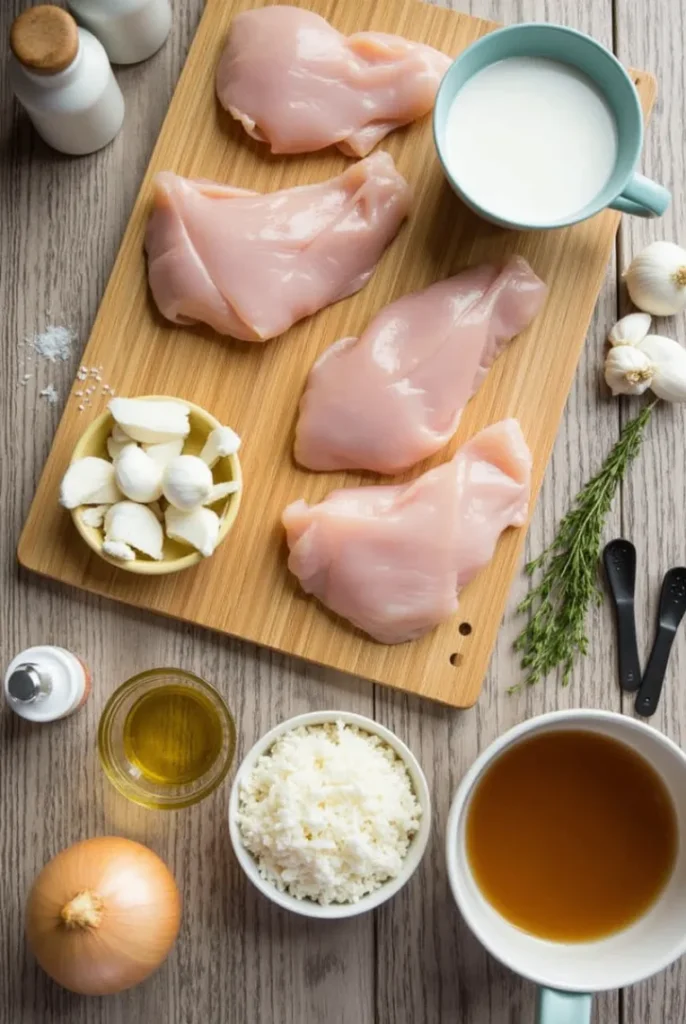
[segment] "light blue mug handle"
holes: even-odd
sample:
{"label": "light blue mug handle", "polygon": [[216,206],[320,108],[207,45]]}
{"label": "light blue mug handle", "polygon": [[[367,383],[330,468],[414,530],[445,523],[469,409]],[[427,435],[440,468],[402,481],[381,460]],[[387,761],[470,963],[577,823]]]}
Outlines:
{"label": "light blue mug handle", "polygon": [[665,212],[671,201],[671,194],[666,188],[646,177],[634,172],[619,196],[609,203],[610,208],[626,213],[646,217],[659,217]]}
{"label": "light blue mug handle", "polygon": [[536,1024],[590,1024],[591,1018],[592,998],[591,994],[580,994],[564,992],[545,988],[539,988],[538,992]]}

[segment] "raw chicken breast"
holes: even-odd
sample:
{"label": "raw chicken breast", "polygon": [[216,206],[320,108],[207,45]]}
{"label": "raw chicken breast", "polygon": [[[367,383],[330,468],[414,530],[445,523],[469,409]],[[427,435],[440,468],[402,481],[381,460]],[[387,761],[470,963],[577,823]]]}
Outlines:
{"label": "raw chicken breast", "polygon": [[315,470],[363,469],[389,474],[400,472],[440,450],[456,431],[462,409],[485,377],[488,369],[507,343],[530,323],[544,301],[546,288],[522,257],[513,257],[502,270],[488,265],[478,266],[392,303],[375,317],[360,338],[344,338],[326,350],[312,368],[301,404],[295,444],[295,458],[302,466]]}
{"label": "raw chicken breast", "polygon": [[200,180],[188,180],[167,171],[156,175],[154,205],[146,233],[149,281],[156,304],[166,318],[178,323],[205,322],[222,334],[249,341],[264,341],[279,335],[301,319],[359,290],[369,280],[383,251],[396,234],[409,211],[412,191],[388,154],[380,152],[348,168],[342,175],[324,182],[263,194]]}
{"label": "raw chicken breast", "polygon": [[454,614],[458,606],[457,594],[492,558],[498,538],[505,528],[526,523],[530,483],[531,456],[517,420],[511,419],[494,424],[471,438],[449,462],[433,469],[409,483],[393,486],[374,486],[337,490],[312,508],[300,499],[286,508],[282,517],[290,550],[288,565],[306,592],[380,642],[392,645],[418,638]]}
{"label": "raw chicken breast", "polygon": [[233,20],[227,44],[217,69],[216,88],[220,102],[254,139],[269,142],[272,153],[300,153],[318,150],[335,144],[347,155],[365,156],[391,131],[428,113],[433,107],[438,87],[451,59],[431,47],[385,33],[361,32],[346,38],[316,13],[292,6],[271,6],[239,13]]}

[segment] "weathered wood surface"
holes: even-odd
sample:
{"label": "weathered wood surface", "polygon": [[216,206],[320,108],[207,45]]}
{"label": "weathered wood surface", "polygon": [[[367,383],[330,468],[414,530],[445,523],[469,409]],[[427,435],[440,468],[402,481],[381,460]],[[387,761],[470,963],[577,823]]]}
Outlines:
{"label": "weathered wood surface", "polygon": [[[78,717],[36,730],[3,713],[0,724],[0,1024],[127,1024],[148,1019],[182,1024],[524,1024],[532,1019],[534,990],[489,959],[459,920],[447,893],[442,838],[451,792],[479,750],[510,725],[545,710],[579,705],[619,709],[610,616],[606,606],[593,616],[591,652],[564,691],[552,680],[512,699],[504,691],[519,675],[510,647],[518,626],[512,612],[525,587],[521,579],[513,591],[486,686],[475,709],[458,713],[337,675],[53,585],[15,569],[16,543],[62,409],[37,396],[46,383],[55,383],[63,401],[79,363],[79,342],[67,364],[27,363],[22,339],[52,322],[74,324],[82,344],[90,330],[117,248],[202,6],[200,0],[176,0],[174,33],[162,53],[140,67],[117,71],[127,98],[127,124],[113,147],[95,157],[72,161],[55,157],[37,140],[11,102],[5,77],[0,78],[0,306],[2,318],[2,501],[0,625],[4,660],[29,643],[56,642],[81,652],[95,671],[94,695]],[[226,788],[198,808],[168,816],[140,811],[117,797],[99,771],[95,749],[97,721],[106,697],[121,680],[143,668],[165,664],[185,666],[221,686],[237,718],[241,752],[275,721],[304,710],[333,706],[372,714],[410,743],[424,765],[435,800],[432,846],[413,885],[377,915],[331,927],[302,922],[270,908],[246,885],[230,854],[224,825]],[[150,982],[127,994],[102,1000],[73,997],[45,979],[25,950],[22,931],[23,898],[38,868],[59,849],[81,837],[110,831],[147,841],[170,863],[180,882],[186,906],[182,935],[168,963]],[[623,60],[658,75],[661,97],[647,136],[644,169],[664,178],[678,193],[674,207],[662,224],[625,223],[621,237],[625,257],[651,238],[686,238],[686,207],[678,195],[683,177],[683,15],[677,0],[623,0],[603,2],[474,0],[469,13],[502,21],[544,19],[573,25],[614,46]],[[659,580],[666,567],[684,562],[683,512],[686,496],[682,451],[686,425],[680,409],[657,409],[646,446],[608,523],[608,538],[625,532],[638,546],[641,569],[638,613],[643,652],[651,640]],[[550,538],[572,495],[600,462],[634,407],[609,400],[597,376],[605,333],[620,304],[614,264],[607,276],[528,539],[527,550],[535,554]],[[677,1024],[686,1018],[684,969],[678,965],[650,983],[597,1000],[594,1024]],[[686,664],[686,640],[680,635],[661,711],[653,723],[680,741],[686,718],[686,700],[677,684]],[[0,12],[2,37],[24,0],[7,0]],[[685,341],[683,319],[668,325]]]}

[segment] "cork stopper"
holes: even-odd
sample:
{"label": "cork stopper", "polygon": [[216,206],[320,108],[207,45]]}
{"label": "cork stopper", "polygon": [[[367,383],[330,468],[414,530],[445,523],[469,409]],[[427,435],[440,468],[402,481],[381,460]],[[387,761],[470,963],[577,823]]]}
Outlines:
{"label": "cork stopper", "polygon": [[75,21],[67,11],[54,5],[40,5],[28,9],[16,18],[10,30],[10,43],[12,51],[17,60],[28,69],[42,74],[54,74],[64,70],[73,62],[77,54],[79,45],[78,29]]}

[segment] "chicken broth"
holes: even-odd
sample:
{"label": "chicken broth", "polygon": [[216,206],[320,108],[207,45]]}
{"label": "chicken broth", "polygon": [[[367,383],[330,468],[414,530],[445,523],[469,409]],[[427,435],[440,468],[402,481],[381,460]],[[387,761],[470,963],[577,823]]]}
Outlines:
{"label": "chicken broth", "polygon": [[678,832],[674,807],[667,788],[651,765],[627,745],[595,732],[581,730],[547,731],[511,746],[492,763],[477,785],[466,814],[466,848],[471,871],[484,897],[506,919],[523,930],[550,941],[577,942],[599,940],[632,924],[650,908],[669,880],[676,859]]}
{"label": "chicken broth", "polygon": [[603,95],[586,75],[565,63],[539,57],[513,57],[489,65],[469,79],[456,96],[449,111],[446,129],[446,147],[450,169],[465,194],[474,202],[507,221],[532,225],[558,222],[576,215],[601,192],[613,172],[617,154],[617,127],[613,113]]}

